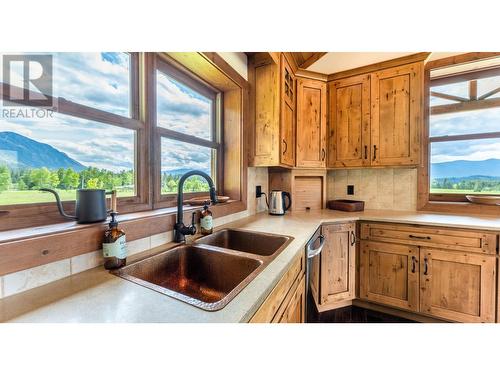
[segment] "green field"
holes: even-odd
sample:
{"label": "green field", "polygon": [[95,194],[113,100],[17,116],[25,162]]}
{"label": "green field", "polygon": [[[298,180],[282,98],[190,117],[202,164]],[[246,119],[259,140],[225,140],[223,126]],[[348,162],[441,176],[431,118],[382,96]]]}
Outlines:
{"label": "green field", "polygon": [[429,193],[436,194],[460,194],[481,195],[500,195],[500,190],[484,191],[477,192],[472,189],[464,189],[466,190],[458,189],[447,189],[435,188],[431,188]]}
{"label": "green field", "polygon": [[[46,192],[42,192],[34,190],[27,190],[21,191],[9,190],[0,192],[0,206],[4,205],[23,204],[32,203],[55,202],[55,198],[53,194]],[[76,190],[62,190],[56,189],[60,196],[61,200],[68,201],[75,200],[76,196]],[[118,191],[118,197],[134,196],[134,191],[130,190],[131,191]]]}

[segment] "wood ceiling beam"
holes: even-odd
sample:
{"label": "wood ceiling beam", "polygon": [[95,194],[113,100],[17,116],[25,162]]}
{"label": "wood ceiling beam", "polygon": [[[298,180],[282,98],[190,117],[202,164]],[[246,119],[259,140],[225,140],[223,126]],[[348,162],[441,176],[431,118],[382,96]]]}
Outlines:
{"label": "wood ceiling beam", "polygon": [[433,115],[447,114],[452,113],[468,111],[500,107],[500,98],[493,98],[495,99],[478,100],[474,100],[466,102],[456,103],[436,106],[430,107],[430,114]]}
{"label": "wood ceiling beam", "polygon": [[322,57],[328,53],[326,52],[314,52],[312,55],[299,65],[299,68],[302,69],[306,69],[316,62]]}

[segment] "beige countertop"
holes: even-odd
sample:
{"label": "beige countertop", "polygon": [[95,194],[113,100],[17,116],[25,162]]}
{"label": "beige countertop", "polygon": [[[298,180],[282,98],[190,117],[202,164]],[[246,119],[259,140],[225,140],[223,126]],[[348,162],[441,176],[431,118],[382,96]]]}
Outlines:
{"label": "beige countertop", "polygon": [[304,251],[304,246],[320,224],[350,220],[380,221],[487,230],[500,231],[500,218],[485,216],[472,216],[418,212],[370,210],[352,213],[326,210],[285,214],[285,216],[271,216],[266,213],[261,213],[223,226],[294,236],[294,241],[276,258],[246,287],[223,309],[215,312],[208,312],[110,274],[101,267],[77,274],[32,290],[0,300],[0,321],[5,322],[172,322],[245,322],[249,320],[287,269],[293,259],[299,251]]}

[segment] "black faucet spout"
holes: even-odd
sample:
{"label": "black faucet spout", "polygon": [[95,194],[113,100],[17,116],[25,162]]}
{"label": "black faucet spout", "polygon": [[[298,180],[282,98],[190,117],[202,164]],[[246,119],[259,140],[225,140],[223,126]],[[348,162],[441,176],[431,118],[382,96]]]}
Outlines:
{"label": "black faucet spout", "polygon": [[193,170],[186,173],[181,177],[178,184],[177,207],[177,219],[176,223],[174,227],[174,241],[179,243],[185,241],[185,235],[194,235],[196,232],[196,227],[194,221],[194,215],[190,226],[186,226],[183,222],[183,190],[184,184],[186,179],[194,175],[197,175],[204,178],[208,182],[209,186],[210,199],[212,204],[217,204],[217,196],[215,186],[210,176],[204,172],[200,171]]}

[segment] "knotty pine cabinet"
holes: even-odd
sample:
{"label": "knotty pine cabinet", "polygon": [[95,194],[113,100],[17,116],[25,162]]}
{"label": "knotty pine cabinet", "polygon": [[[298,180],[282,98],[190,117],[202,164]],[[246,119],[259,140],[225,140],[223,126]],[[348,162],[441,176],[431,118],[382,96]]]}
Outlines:
{"label": "knotty pine cabinet", "polygon": [[256,54],[249,60],[249,82],[252,88],[252,107],[255,113],[255,123],[251,130],[249,160],[250,166],[272,166],[295,167],[295,159],[296,81],[295,76],[285,54],[280,54],[278,63],[273,59],[260,59],[260,55]]}
{"label": "knotty pine cabinet", "polygon": [[312,259],[311,265],[310,288],[317,307],[320,312],[324,311],[337,307],[340,302],[349,301],[355,298],[356,266],[356,225],[353,221],[352,223],[326,224],[322,225],[321,229],[321,233],[325,238],[325,245],[320,255]]}
{"label": "knotty pine cabinet", "polygon": [[338,80],[329,83],[329,146],[328,168],[351,167],[418,165],[419,159],[423,112],[423,62],[417,62]]}
{"label": "knotty pine cabinet", "polygon": [[281,316],[278,320],[278,323],[304,323],[306,314],[305,307],[306,303],[305,288],[305,276],[303,276],[295,290],[292,296],[288,302]]}
{"label": "knotty pine cabinet", "polygon": [[495,322],[496,280],[496,234],[487,232],[458,229],[382,223],[361,223],[360,270],[360,298],[369,301],[430,316],[435,318],[461,322]]}
{"label": "knotty pine cabinet", "polygon": [[327,86],[326,82],[302,78],[297,78],[297,127],[296,132],[297,136],[296,143],[296,166],[310,168],[322,168],[326,167],[327,110]]}

